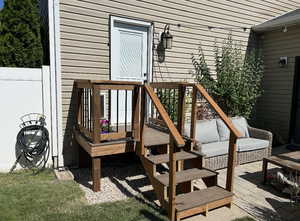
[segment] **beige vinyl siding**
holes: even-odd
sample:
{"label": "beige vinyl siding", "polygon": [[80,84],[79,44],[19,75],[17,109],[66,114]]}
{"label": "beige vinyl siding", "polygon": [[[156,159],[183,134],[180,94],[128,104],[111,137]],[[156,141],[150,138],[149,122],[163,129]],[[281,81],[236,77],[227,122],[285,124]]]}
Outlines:
{"label": "beige vinyl siding", "polygon": [[[259,99],[257,107],[257,121],[259,126],[265,128],[272,130],[281,140],[287,142],[289,134],[290,117],[293,88],[295,65],[295,57],[300,55],[300,26],[288,27],[288,31],[284,33],[280,30],[276,30],[264,33],[260,38],[265,64],[263,85],[264,91],[264,95]],[[288,56],[288,65],[282,69],[278,63],[281,56]]]}
{"label": "beige vinyl siding", "polygon": [[[249,27],[259,24],[284,13],[297,8],[300,4],[286,0],[277,1],[243,0],[149,0],[60,0],[61,50],[63,110],[63,127],[70,131],[72,124],[72,111],[70,111],[70,99],[74,79],[109,79],[109,15],[116,15],[152,21],[154,25],[154,44],[157,45],[165,24],[171,24],[170,31],[174,38],[172,49],[166,51],[165,62],[161,63],[157,62],[157,53],[154,49],[153,81],[193,81],[191,73],[193,69],[191,62],[191,53],[197,53],[200,41],[203,47],[208,63],[213,71],[214,57],[214,41],[221,42],[227,37],[228,30],[213,29],[208,31],[207,26],[228,27]],[[249,46],[249,30],[235,29],[232,33],[234,39],[239,41],[244,49]],[[183,25],[179,28],[177,24]]]}

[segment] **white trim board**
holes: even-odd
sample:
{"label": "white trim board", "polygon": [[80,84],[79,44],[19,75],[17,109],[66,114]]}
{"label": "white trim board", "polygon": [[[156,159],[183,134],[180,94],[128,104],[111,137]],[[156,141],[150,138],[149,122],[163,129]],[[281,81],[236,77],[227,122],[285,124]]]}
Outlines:
{"label": "white trim board", "polygon": [[49,26],[50,60],[50,65],[51,103],[51,111],[52,131],[53,151],[52,156],[54,160],[55,167],[63,167],[64,165],[62,152],[63,150],[63,145],[62,114],[62,104],[61,81],[61,66],[60,43],[60,25],[59,4],[59,0],[49,0],[48,4],[49,16]]}
{"label": "white trim board", "polygon": [[[149,21],[140,20],[135,18],[128,18],[112,15],[110,15],[110,34],[110,57],[112,53],[111,49],[112,49],[111,45],[112,35],[112,28],[115,21],[131,25],[133,25],[145,27],[149,29],[148,36],[148,53],[149,57],[147,58],[148,60],[148,65],[147,70],[148,74],[147,78],[147,82],[152,82],[152,78],[153,74],[152,72],[153,58],[153,32],[154,28],[153,27],[153,23]],[[111,70],[111,57],[110,59],[110,80],[112,75]]]}

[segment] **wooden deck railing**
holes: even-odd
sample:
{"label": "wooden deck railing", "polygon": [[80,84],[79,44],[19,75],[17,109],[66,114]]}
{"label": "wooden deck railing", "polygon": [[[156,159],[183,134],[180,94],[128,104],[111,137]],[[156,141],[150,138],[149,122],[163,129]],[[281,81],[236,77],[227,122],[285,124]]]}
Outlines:
{"label": "wooden deck railing", "polygon": [[76,106],[77,126],[80,132],[93,143],[96,144],[106,141],[119,139],[129,137],[139,139],[139,111],[140,88],[142,84],[139,82],[111,81],[75,80],[76,102]]}
{"label": "wooden deck railing", "polygon": [[[186,100],[186,93],[188,89],[192,84],[187,83],[183,82],[156,82],[150,84],[151,86],[154,90],[158,97],[160,101],[166,109],[167,112],[174,123],[176,124],[177,128],[181,134],[183,134],[185,117],[185,111],[184,113],[186,103],[185,98]],[[157,112],[153,111],[151,113],[151,120],[154,121],[158,122],[159,120],[159,116]]]}
{"label": "wooden deck railing", "polygon": [[[172,90],[174,95],[175,93],[178,101],[178,105],[173,105],[174,106],[178,106],[176,113],[176,121],[177,127],[182,136],[184,133],[184,125],[186,114],[187,94],[191,95],[190,96],[192,106],[190,109],[190,130],[189,137],[191,141],[195,141],[195,135],[197,115],[197,105],[199,97],[207,101],[211,108],[215,111],[215,115],[219,117],[223,121],[230,131],[229,147],[228,164],[228,170],[226,184],[226,190],[233,192],[233,178],[234,168],[236,161],[236,142],[238,137],[240,137],[240,133],[234,126],[232,122],[208,93],[203,87],[199,84],[180,82],[160,82],[156,83],[152,83],[151,86],[156,88],[156,92],[161,99],[162,99],[160,95],[161,91],[168,94],[168,90]],[[162,102],[165,106],[167,108],[172,105],[166,104]],[[172,102],[172,98],[167,101]],[[173,91],[178,90],[177,94]]]}
{"label": "wooden deck railing", "polygon": [[[153,88],[149,85],[145,85],[142,91],[142,100],[146,101],[146,95],[148,95],[153,103],[161,119],[170,133],[169,156],[169,179],[170,183],[169,188],[169,215],[170,220],[174,220],[175,216],[175,211],[176,189],[176,179],[175,175],[176,171],[176,164],[175,153],[177,149],[184,146],[185,142],[181,135],[172,121],[164,107],[160,101]],[[145,147],[141,146],[141,154],[145,154],[144,148]],[[141,126],[145,123],[141,122]],[[142,103],[143,107],[142,108],[146,106]],[[144,130],[141,130],[142,135]],[[144,111],[141,112],[144,113]]]}
{"label": "wooden deck railing", "polygon": [[[195,93],[199,92],[207,101],[215,111],[223,122],[224,122],[230,131],[229,145],[228,162],[227,171],[226,188],[228,191],[233,192],[233,186],[234,170],[236,163],[236,144],[237,140],[241,135],[241,134],[235,127],[232,122],[213,99],[207,92],[200,84],[195,84],[194,86],[193,95],[193,99],[192,103],[196,105],[197,94]],[[196,115],[195,110],[196,108],[194,106],[193,111],[194,113],[192,114],[193,118],[192,121],[192,125],[195,125],[196,121]],[[193,130],[195,130],[195,126],[192,126]],[[195,136],[195,132],[194,131],[193,136]]]}

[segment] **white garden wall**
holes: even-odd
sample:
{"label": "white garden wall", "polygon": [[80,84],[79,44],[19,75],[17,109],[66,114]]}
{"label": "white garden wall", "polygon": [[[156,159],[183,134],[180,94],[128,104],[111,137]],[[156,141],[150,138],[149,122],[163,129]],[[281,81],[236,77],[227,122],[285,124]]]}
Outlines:
{"label": "white garden wall", "polygon": [[30,113],[41,113],[46,115],[46,121],[48,130],[50,134],[50,140],[51,138],[51,120],[50,87],[50,74],[48,65],[40,69],[20,68],[6,68],[0,67],[0,171],[8,171],[12,166],[16,160],[15,151],[16,137],[20,129],[21,120],[19,119],[24,115]]}

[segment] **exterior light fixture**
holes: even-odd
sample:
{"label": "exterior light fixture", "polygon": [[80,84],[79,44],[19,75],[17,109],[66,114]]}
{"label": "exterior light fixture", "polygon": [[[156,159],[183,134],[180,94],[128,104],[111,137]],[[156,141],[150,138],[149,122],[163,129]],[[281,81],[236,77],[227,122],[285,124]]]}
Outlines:
{"label": "exterior light fixture", "polygon": [[288,60],[287,56],[283,57],[280,57],[279,62],[280,67],[282,68],[286,66],[288,62]]}
{"label": "exterior light fixture", "polygon": [[163,46],[164,49],[171,49],[172,47],[173,36],[169,33],[170,25],[167,24],[166,26],[165,24],[164,31],[161,35],[161,42]]}
{"label": "exterior light fixture", "polygon": [[282,28],[282,32],[285,33],[288,31],[287,26],[285,26]]}

